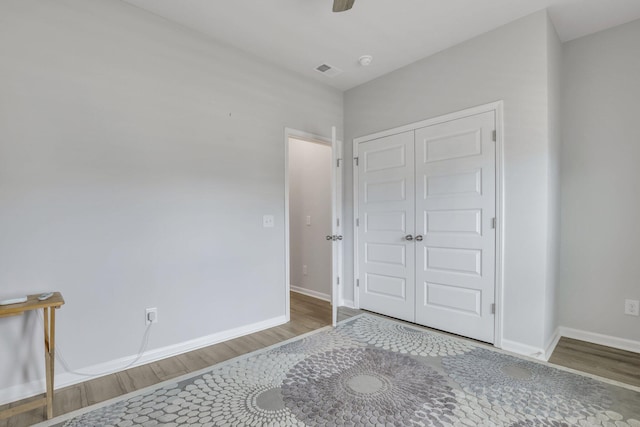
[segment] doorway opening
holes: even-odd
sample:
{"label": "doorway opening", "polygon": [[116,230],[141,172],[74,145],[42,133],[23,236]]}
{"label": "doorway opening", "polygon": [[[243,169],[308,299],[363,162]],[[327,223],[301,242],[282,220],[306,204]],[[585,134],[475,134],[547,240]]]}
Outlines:
{"label": "doorway opening", "polygon": [[305,300],[307,306],[318,308],[308,314],[322,318],[328,316],[331,308],[319,301],[315,304],[316,300],[332,303],[332,242],[326,239],[331,235],[332,226],[332,187],[331,172],[332,148],[330,140],[301,132],[288,130],[286,137],[286,187],[285,226],[287,230],[286,244],[287,250],[286,281],[287,285],[286,294],[287,302],[286,313],[290,321],[291,312],[297,309],[290,304],[290,292],[294,292],[295,300]]}
{"label": "doorway opening", "polygon": [[290,290],[305,295],[331,302],[331,264],[332,250],[330,242],[326,241],[326,236],[331,234],[331,146],[321,141],[306,140],[295,137],[289,137],[289,200]]}
{"label": "doorway opening", "polygon": [[[342,225],[342,142],[337,137],[335,125],[331,130],[331,139],[292,129],[285,128],[285,284],[285,314],[287,321],[291,319],[291,289],[301,293],[296,294],[328,306],[317,298],[328,299],[332,325],[336,327],[338,316],[338,307],[341,301],[339,289],[342,277]],[[290,200],[295,191],[291,192],[290,187],[299,185],[299,181],[311,182],[299,192],[304,200],[313,202],[302,203],[303,210],[290,210]],[[290,150],[297,150],[298,146],[291,148],[296,143],[303,144],[311,154],[305,154],[306,161],[295,163],[290,158]],[[323,171],[320,175],[302,178],[293,178],[289,168],[297,168],[298,164],[306,173],[318,169]],[[297,224],[302,221],[303,242],[299,242],[299,231],[295,230],[296,236],[291,238],[291,215]],[[312,264],[322,266],[316,272],[314,280],[309,280]],[[318,206],[318,211],[304,210],[313,205]],[[302,258],[292,258],[291,254],[302,255]],[[322,279],[328,271],[329,279]],[[292,277],[299,282],[292,284]],[[326,264],[327,254],[330,261]],[[328,252],[319,252],[326,248]],[[309,230],[315,225],[315,230]],[[300,243],[304,246],[296,246]]]}

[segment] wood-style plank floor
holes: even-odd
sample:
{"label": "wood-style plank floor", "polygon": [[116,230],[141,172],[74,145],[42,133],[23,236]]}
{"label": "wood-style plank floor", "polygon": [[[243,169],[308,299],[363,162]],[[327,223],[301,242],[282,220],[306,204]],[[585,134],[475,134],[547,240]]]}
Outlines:
{"label": "wood-style plank floor", "polygon": [[640,354],[568,338],[562,337],[549,360],[550,363],[567,367],[628,384],[640,387]]}
{"label": "wood-style plank floor", "polygon": [[[296,293],[291,293],[291,321],[287,324],[159,361],[57,390],[55,395],[54,414],[56,416],[107,400],[145,387],[198,370],[229,359],[294,337],[329,325],[331,320],[331,309],[329,303]],[[550,362],[635,385],[640,385],[640,354],[627,352],[563,338],[554,352]],[[29,426],[45,419],[44,409],[38,409],[0,421],[0,427],[16,427]],[[339,321],[360,313],[360,311],[341,307],[339,311]],[[0,406],[0,410],[27,402],[29,399],[7,405]]]}

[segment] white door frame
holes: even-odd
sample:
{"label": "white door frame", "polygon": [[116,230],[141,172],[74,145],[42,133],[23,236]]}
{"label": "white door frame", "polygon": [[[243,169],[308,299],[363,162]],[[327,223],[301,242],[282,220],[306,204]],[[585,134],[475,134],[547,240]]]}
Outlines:
{"label": "white door frame", "polygon": [[358,199],[358,169],[355,162],[358,157],[358,147],[359,143],[421,128],[486,112],[494,111],[496,120],[496,237],[495,298],[496,309],[494,331],[495,329],[495,347],[501,348],[503,338],[504,290],[503,286],[504,272],[504,227],[505,223],[504,206],[504,118],[503,114],[504,104],[502,100],[474,107],[390,129],[353,139],[353,155],[354,159],[353,176],[353,221],[354,255],[353,262],[354,276],[353,280],[354,286],[354,304],[356,308],[360,308],[359,299],[359,290],[356,286],[359,280],[358,261],[358,234],[357,230],[359,217]]}
{"label": "white door frame", "polygon": [[343,208],[343,152],[342,141],[337,139],[337,131],[335,126],[333,126],[331,140],[332,157],[331,174],[331,205],[332,209],[331,222],[332,236],[337,236],[337,240],[332,241],[332,269],[331,286],[332,316],[332,326],[336,328],[338,320],[338,307],[342,305],[342,294],[340,282],[343,276],[343,229],[344,225],[342,212]]}
{"label": "white door frame", "polygon": [[[285,177],[285,186],[284,224],[285,254],[285,310],[286,322],[290,321],[290,249],[290,236],[289,199],[290,184],[289,183],[289,139],[293,138],[314,143],[320,143],[325,144],[331,148],[333,153],[332,142],[332,138],[286,127],[284,130],[284,155],[285,163],[284,167]],[[338,189],[332,188],[331,200],[335,199]],[[334,303],[339,306],[340,296],[335,301],[331,301],[332,307]],[[332,282],[332,289],[336,286]],[[328,230],[328,232],[333,232],[333,230]]]}

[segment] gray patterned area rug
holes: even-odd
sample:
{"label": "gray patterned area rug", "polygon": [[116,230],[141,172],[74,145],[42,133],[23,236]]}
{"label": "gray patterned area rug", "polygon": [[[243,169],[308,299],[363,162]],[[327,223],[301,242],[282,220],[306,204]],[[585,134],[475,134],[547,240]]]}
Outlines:
{"label": "gray patterned area rug", "polygon": [[326,329],[213,366],[204,371],[164,383],[110,402],[53,420],[43,425],[64,426],[337,426],[592,426],[640,427],[640,390],[633,387],[626,387],[554,367],[548,364],[516,357],[480,344],[432,332],[380,317],[364,314],[343,322],[335,329]]}

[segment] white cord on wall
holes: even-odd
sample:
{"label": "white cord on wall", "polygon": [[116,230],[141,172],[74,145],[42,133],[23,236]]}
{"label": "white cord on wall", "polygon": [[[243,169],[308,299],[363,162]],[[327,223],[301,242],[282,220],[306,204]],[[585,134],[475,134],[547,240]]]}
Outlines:
{"label": "white cord on wall", "polygon": [[[107,375],[126,370],[138,362],[144,354],[147,348],[151,329],[153,323],[149,323],[146,328],[139,350],[135,359],[127,365],[121,368],[115,369],[114,370],[97,373],[85,373],[73,370],[69,366],[59,345],[55,345],[55,352],[57,359],[67,372],[77,375],[87,377],[97,377]],[[42,325],[44,322],[41,311],[38,311],[38,318]]]}

